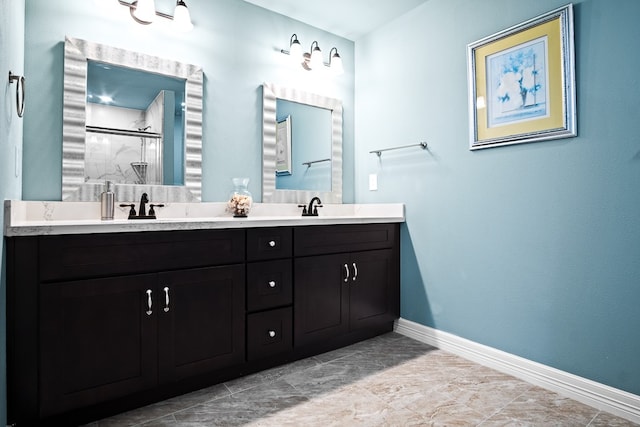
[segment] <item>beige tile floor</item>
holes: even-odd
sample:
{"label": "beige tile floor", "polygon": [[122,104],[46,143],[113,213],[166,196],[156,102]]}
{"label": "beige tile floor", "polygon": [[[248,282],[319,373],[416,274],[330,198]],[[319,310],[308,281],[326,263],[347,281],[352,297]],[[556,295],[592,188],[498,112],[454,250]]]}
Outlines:
{"label": "beige tile floor", "polygon": [[353,426],[632,426],[636,424],[485,367],[395,333],[390,333],[355,345],[228,382],[92,423],[92,427],[117,426],[301,426],[306,427]]}

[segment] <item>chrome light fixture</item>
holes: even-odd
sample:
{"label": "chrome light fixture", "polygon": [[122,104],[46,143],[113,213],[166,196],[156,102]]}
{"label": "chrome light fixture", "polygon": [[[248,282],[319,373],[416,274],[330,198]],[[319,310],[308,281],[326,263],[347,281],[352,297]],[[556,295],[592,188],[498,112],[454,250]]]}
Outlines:
{"label": "chrome light fixture", "polygon": [[189,12],[184,0],[177,0],[174,16],[172,16],[155,10],[155,0],[135,0],[130,3],[123,0],[118,0],[121,6],[129,7],[132,18],[138,23],[144,25],[148,25],[154,22],[156,15],[173,21],[173,27],[178,31],[184,32],[191,31],[193,27]]}
{"label": "chrome light fixture", "polygon": [[329,58],[329,62],[325,63],[322,58],[322,53],[317,41],[312,42],[310,52],[302,52],[301,44],[295,32],[291,37],[288,51],[283,49],[280,50],[281,53],[291,56],[292,61],[296,64],[300,64],[306,71],[318,70],[322,69],[322,66],[329,67],[330,71],[335,75],[339,75],[344,73],[343,63],[336,47],[333,47],[330,51]]}

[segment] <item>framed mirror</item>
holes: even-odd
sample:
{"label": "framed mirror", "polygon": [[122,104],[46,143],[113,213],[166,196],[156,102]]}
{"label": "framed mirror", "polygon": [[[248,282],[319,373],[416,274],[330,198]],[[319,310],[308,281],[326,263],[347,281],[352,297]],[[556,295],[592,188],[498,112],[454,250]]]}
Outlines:
{"label": "framed mirror", "polygon": [[[342,104],[340,100],[292,88],[284,87],[264,82],[263,87],[263,176],[262,201],[268,203],[308,203],[313,196],[319,196],[323,203],[342,203]],[[282,162],[289,160],[290,166],[282,168]],[[310,118],[315,118],[313,122],[305,122]],[[293,177],[297,172],[299,177]]]}
{"label": "framed mirror", "polygon": [[[201,201],[203,72],[201,67],[69,37],[65,38],[64,75],[62,201],[95,201],[103,190],[104,181],[108,179],[116,181],[116,192],[119,200],[135,200],[145,191],[153,201],[178,202]],[[146,114],[151,117],[163,116],[157,128],[151,129],[148,121],[137,118],[115,119],[123,113],[112,113],[105,119],[104,108],[96,114],[90,96],[95,98],[94,87],[110,87],[109,92],[131,93],[134,87],[142,88],[142,84],[123,83],[119,88],[116,81],[136,78],[157,83],[155,104],[159,98],[166,109],[159,113],[150,107]],[[128,151],[136,152],[135,159],[115,164],[115,154]],[[100,161],[104,162],[101,173],[89,171]],[[93,157],[98,146],[110,146],[100,152],[97,163]],[[132,98],[144,99],[145,94],[136,92]],[[106,79],[116,82],[116,86],[107,86]],[[142,72],[143,77],[134,77]],[[100,117],[96,127],[96,117]],[[121,139],[114,143],[116,137]]]}

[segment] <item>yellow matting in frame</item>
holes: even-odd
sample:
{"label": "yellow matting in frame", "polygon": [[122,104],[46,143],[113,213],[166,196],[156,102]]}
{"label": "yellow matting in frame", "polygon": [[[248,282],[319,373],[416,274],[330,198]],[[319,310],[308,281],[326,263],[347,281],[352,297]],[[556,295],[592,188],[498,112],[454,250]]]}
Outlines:
{"label": "yellow matting in frame", "polygon": [[488,128],[487,108],[478,108],[477,113],[477,142],[514,135],[518,135],[562,128],[564,124],[563,85],[562,45],[561,34],[561,20],[559,16],[554,19],[500,39],[475,49],[476,78],[476,100],[487,96],[486,69],[486,57],[493,54],[544,36],[548,37],[548,62],[547,72],[549,100],[549,116],[511,124],[502,125]]}

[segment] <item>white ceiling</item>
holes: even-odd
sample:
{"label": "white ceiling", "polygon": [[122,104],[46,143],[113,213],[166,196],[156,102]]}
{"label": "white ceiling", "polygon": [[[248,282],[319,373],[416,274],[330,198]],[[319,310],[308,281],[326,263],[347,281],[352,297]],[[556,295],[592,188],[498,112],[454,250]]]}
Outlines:
{"label": "white ceiling", "polygon": [[289,0],[245,0],[245,1],[261,7],[292,18],[350,40],[354,41],[382,25],[395,19],[428,0]]}

